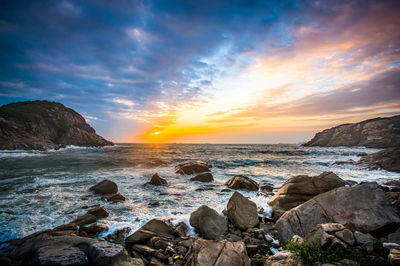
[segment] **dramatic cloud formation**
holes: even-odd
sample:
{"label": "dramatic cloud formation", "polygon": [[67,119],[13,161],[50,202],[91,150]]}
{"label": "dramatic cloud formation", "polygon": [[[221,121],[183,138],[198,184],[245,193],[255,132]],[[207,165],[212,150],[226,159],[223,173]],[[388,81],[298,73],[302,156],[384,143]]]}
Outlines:
{"label": "dramatic cloud formation", "polygon": [[123,1],[50,1],[3,1],[0,11],[0,104],[23,100],[44,99],[58,101],[80,112],[103,135],[116,141],[187,142],[252,142],[260,143],[304,141],[320,129],[340,123],[399,113],[400,109],[400,4],[395,1]]}

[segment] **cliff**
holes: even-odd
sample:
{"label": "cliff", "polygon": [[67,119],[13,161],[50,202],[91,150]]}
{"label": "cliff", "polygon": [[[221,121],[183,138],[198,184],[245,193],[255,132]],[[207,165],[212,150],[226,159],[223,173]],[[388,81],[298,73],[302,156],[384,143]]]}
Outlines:
{"label": "cliff", "polygon": [[89,125],[81,115],[72,109],[68,108],[61,104],[56,102],[42,101],[27,101],[7,104],[0,107],[0,149],[12,150],[15,149],[23,149],[27,150],[34,149],[40,150],[64,147],[67,145],[84,146],[98,146],[113,145],[113,143],[96,134],[95,130]]}
{"label": "cliff", "polygon": [[364,146],[370,148],[386,148],[400,145],[400,115],[391,117],[381,118],[380,117],[352,124],[343,124],[323,131],[316,134],[312,140],[304,144],[304,146]]}

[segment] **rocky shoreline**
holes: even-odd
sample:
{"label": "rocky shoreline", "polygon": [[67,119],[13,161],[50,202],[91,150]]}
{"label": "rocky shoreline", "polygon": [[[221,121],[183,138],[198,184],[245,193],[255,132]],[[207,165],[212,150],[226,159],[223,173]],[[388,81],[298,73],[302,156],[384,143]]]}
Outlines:
{"label": "rocky shoreline", "polygon": [[[269,201],[273,211],[273,218],[260,216],[256,204],[242,195],[239,190],[253,190],[268,196],[272,194],[273,187],[264,186],[260,189],[258,183],[243,175],[231,178],[226,184],[228,190],[235,190],[228,202],[222,215],[205,205],[200,207],[191,214],[189,221],[197,235],[190,235],[188,225],[182,222],[175,224],[169,219],[152,219],[135,232],[130,232],[129,228],[119,230],[103,238],[98,236],[109,229],[102,219],[109,217],[109,211],[100,205],[90,210],[68,223],[55,228],[35,233],[22,239],[15,239],[7,242],[7,247],[2,249],[1,265],[294,265],[314,265],[326,263],[335,263],[335,265],[379,265],[400,265],[400,180],[392,180],[380,185],[374,182],[365,182],[356,184],[343,180],[332,172],[326,172],[314,177],[306,176],[295,176],[286,181]],[[198,161],[192,161],[178,164],[175,170],[183,175],[190,174],[197,175],[194,181],[213,182],[209,163]],[[101,196],[101,200],[116,203],[125,201],[125,196],[118,191],[118,185],[110,180],[105,180],[88,189]],[[156,173],[146,185],[167,186],[169,182]],[[312,261],[307,260],[311,255]]]}

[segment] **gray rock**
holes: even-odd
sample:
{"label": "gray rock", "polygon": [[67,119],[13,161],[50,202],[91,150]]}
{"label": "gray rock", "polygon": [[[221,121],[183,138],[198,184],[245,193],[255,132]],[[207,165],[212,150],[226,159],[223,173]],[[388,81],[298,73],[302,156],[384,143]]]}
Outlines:
{"label": "gray rock", "polygon": [[76,218],[76,219],[71,222],[75,224],[78,226],[81,226],[89,224],[96,222],[98,218],[95,216],[91,214],[87,214],[80,216]]}
{"label": "gray rock", "polygon": [[282,266],[297,265],[296,261],[297,261],[294,256],[294,254],[287,250],[283,250],[283,251],[278,252],[274,255],[268,258],[265,263],[264,265],[267,266]]}
{"label": "gray rock", "polygon": [[154,236],[154,233],[146,230],[140,229],[136,231],[133,234],[126,238],[125,242],[129,244],[143,243],[145,242]]}
{"label": "gray rock", "polygon": [[157,173],[155,173],[152,177],[150,181],[151,182],[149,182],[145,184],[155,185],[153,186],[167,185],[167,181],[163,178]]}
{"label": "gray rock", "polygon": [[91,214],[97,217],[98,218],[105,218],[109,216],[109,212],[107,211],[105,207],[101,206],[97,207],[88,211],[88,212],[86,213]]}
{"label": "gray rock", "polygon": [[384,150],[361,157],[358,163],[359,164],[363,165],[367,165],[370,169],[383,169],[389,171],[400,172],[400,147],[392,147],[394,148],[389,148]]}
{"label": "gray rock", "polygon": [[220,236],[226,233],[228,228],[226,219],[219,215],[215,210],[210,208],[207,206],[203,205],[190,215],[190,223],[203,238],[208,239],[212,239],[214,240],[219,239]]}
{"label": "gray rock", "polygon": [[211,166],[206,162],[200,161],[190,161],[186,162],[182,162],[175,166],[175,172],[183,175],[185,174],[187,175],[199,173],[210,172],[210,170]]}
{"label": "gray rock", "polygon": [[112,194],[108,194],[103,196],[102,199],[102,200],[114,203],[122,202],[126,200],[125,196],[121,193],[117,192],[119,193]]}
{"label": "gray rock", "polygon": [[206,182],[210,182],[214,180],[212,174],[210,173],[201,173],[190,179],[192,181]]}
{"label": "gray rock", "polygon": [[155,234],[154,235],[160,236],[168,238],[174,238],[173,233],[173,228],[169,225],[166,222],[166,221],[159,219],[152,219],[143,226],[141,228],[142,230],[146,230],[151,232]]}
{"label": "gray rock", "polygon": [[90,190],[95,192],[97,194],[103,194],[101,195],[110,194],[114,194],[118,192],[118,187],[116,183],[112,181],[108,180],[104,180],[99,183],[91,187],[90,186]]}
{"label": "gray rock", "polygon": [[248,199],[238,192],[234,192],[227,204],[227,215],[229,219],[235,226],[244,231],[257,225],[259,221],[258,219],[257,206],[256,204]]}
{"label": "gray rock", "polygon": [[227,186],[232,189],[239,189],[253,191],[257,191],[259,188],[259,186],[257,182],[246,176],[242,175],[237,175],[228,180],[226,183]]}

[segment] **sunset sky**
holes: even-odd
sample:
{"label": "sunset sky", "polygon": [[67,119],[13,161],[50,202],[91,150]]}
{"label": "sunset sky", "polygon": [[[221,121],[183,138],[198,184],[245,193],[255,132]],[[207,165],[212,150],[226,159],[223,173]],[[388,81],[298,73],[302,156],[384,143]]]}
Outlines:
{"label": "sunset sky", "polygon": [[322,1],[109,1],[105,0],[79,1],[66,0],[32,1],[11,1],[0,1],[0,104],[26,100],[45,100],[58,101],[82,114],[101,136],[117,142],[258,143],[296,143],[308,140],[319,130],[347,122],[355,122],[374,117],[400,114],[400,1]]}

